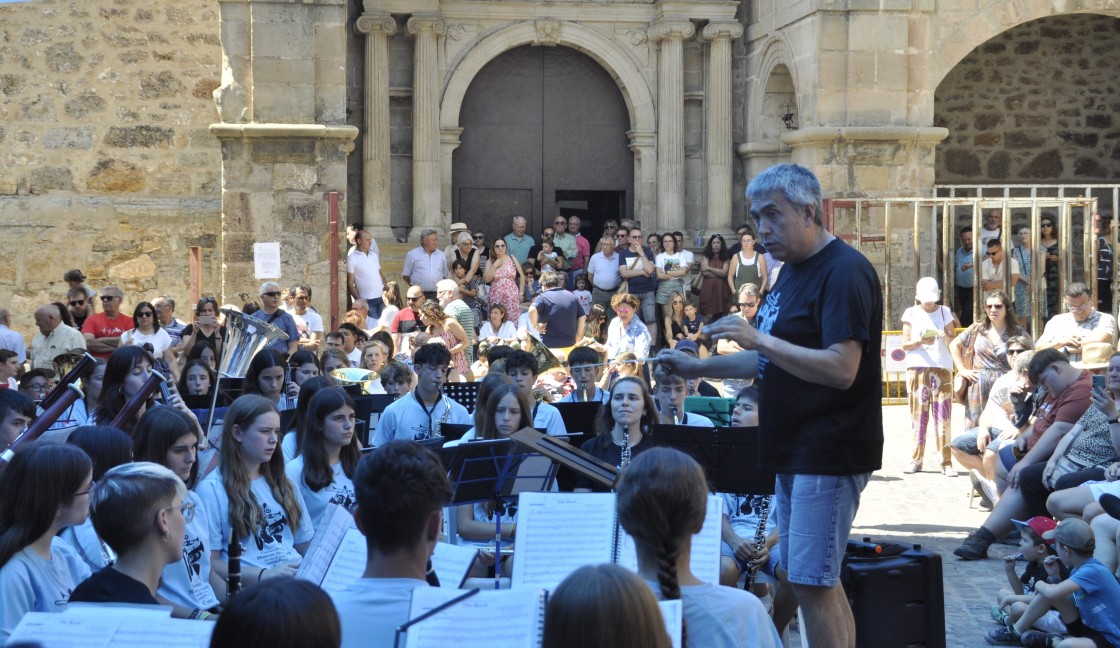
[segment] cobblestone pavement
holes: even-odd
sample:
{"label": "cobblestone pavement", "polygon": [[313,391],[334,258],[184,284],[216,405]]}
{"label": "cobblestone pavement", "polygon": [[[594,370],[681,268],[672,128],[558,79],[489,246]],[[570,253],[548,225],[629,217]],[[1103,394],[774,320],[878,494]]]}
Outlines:
{"label": "cobblestone pavement", "polygon": [[[932,450],[928,444],[923,472],[906,476],[902,471],[909,460],[912,444],[908,409],[905,405],[883,407],[885,438],[883,469],[875,473],[864,492],[852,532],[852,538],[870,537],[877,542],[893,541],[915,543],[941,554],[944,572],[946,646],[968,648],[987,645],[983,636],[995,626],[990,619],[988,610],[998,589],[1007,585],[1000,558],[1017,550],[1009,545],[995,544],[989,551],[990,559],[981,561],[963,561],[951,554],[968,532],[982,524],[987,514],[978,509],[978,499],[969,507],[969,481],[966,473],[957,466],[960,476],[952,478],[941,475]],[[954,430],[963,416],[960,411],[954,411]]]}

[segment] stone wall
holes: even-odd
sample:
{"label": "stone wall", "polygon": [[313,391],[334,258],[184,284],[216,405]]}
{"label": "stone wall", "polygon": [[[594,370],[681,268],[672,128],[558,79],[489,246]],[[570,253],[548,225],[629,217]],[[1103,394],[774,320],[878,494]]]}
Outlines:
{"label": "stone wall", "polygon": [[19,330],[34,331],[30,313],[39,303],[64,299],[66,287],[60,276],[69,267],[83,268],[95,286],[118,282],[129,294],[126,306],[165,292],[184,304],[187,297],[188,246],[203,247],[202,292],[217,291],[220,262],[215,255],[220,228],[220,150],[206,128],[216,119],[212,91],[219,85],[221,56],[215,0],[87,0],[83,2],[41,1],[0,5],[0,200],[0,248],[6,261],[0,273],[0,290]]}
{"label": "stone wall", "polygon": [[937,183],[979,183],[991,182],[1036,183],[1115,181],[1120,175],[1120,94],[1120,20],[1105,16],[1081,14],[1042,18],[1016,27],[982,44],[957,65],[940,84],[935,95],[935,124],[950,129],[950,137],[938,146]]}

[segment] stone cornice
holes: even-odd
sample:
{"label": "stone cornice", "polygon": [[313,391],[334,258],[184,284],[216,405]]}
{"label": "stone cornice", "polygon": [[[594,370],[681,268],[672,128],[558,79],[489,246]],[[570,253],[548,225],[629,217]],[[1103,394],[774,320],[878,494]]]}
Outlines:
{"label": "stone cornice", "polygon": [[946,138],[950,132],[947,128],[931,127],[883,126],[885,127],[811,127],[787,132],[781,135],[781,142],[793,148],[818,145],[824,143],[840,141],[884,141],[932,145]]}
{"label": "stone cornice", "polygon": [[648,31],[650,41],[657,41],[665,39],[677,38],[684,39],[690,38],[696,34],[696,26],[688,20],[684,19],[663,19],[651,25]]}
{"label": "stone cornice", "polygon": [[209,125],[209,133],[220,139],[314,139],[354,141],[359,133],[359,128],[352,126],[340,125],[259,123],[237,124],[233,123],[217,123]]}
{"label": "stone cornice", "polygon": [[727,38],[731,40],[735,40],[743,35],[744,31],[742,24],[736,21],[722,21],[720,22],[711,22],[704,27],[701,32],[701,37],[706,40],[715,40],[719,38]]}
{"label": "stone cornice", "polygon": [[407,20],[406,28],[409,34],[417,35],[425,31],[431,31],[440,36],[446,35],[446,24],[442,17],[438,15],[426,14],[415,14]]}
{"label": "stone cornice", "polygon": [[386,13],[377,14],[367,13],[361,16],[355,21],[354,28],[357,34],[367,35],[378,31],[387,37],[396,33],[398,27],[395,19],[390,15]]}

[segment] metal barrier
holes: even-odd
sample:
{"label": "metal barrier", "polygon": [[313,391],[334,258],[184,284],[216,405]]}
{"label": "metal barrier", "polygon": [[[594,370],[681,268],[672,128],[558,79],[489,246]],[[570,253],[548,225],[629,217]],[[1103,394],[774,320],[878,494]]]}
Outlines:
{"label": "metal barrier", "polygon": [[[889,368],[905,362],[905,354],[904,350],[894,359],[891,352],[895,349],[901,351],[900,346],[903,341],[902,337],[903,331],[899,330],[883,330],[881,342],[881,354],[882,358],[881,375],[883,394],[881,400],[882,406],[893,405],[908,405],[907,380],[907,370],[903,368],[893,371]],[[954,337],[963,332],[966,328],[955,328]],[[952,371],[952,377],[956,378],[955,366]],[[899,347],[888,342],[898,341]]]}

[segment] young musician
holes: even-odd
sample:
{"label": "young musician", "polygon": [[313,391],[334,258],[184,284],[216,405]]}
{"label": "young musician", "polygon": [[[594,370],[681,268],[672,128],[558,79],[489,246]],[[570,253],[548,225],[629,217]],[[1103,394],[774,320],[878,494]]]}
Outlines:
{"label": "young musician", "polygon": [[[189,489],[183,503],[194,507],[193,519],[187,521],[181,551],[181,559],[170,563],[163,569],[157,597],[192,612],[196,619],[202,611],[212,610],[219,605],[218,591],[224,595],[225,587],[211,566],[211,546],[206,512],[199,494]],[[197,484],[200,468],[197,460],[200,435],[183,413],[169,407],[156,407],[142,415],[134,431],[134,460],[158,463],[171,470],[191,489]]]}
{"label": "young musician", "polygon": [[[617,379],[610,392],[610,399],[601,416],[597,420],[597,435],[582,444],[582,449],[609,464],[625,469],[633,457],[649,448],[650,444],[641,445],[644,437],[656,420],[656,407],[643,381],[638,377],[628,376]],[[577,480],[576,490],[605,492],[609,490],[581,476]]]}
{"label": "young musician", "polygon": [[[84,425],[93,425],[92,413],[98,404],[101,393],[106,367],[106,361],[99,358],[79,375],[80,385],[84,398],[77,400],[69,409],[62,413],[48,429],[53,433],[56,430],[68,430]],[[60,432],[58,436],[50,435],[51,440],[62,440],[65,436],[65,432]],[[3,432],[0,432],[0,448],[3,448]],[[0,428],[4,418],[0,415]]]}
{"label": "young musician", "polygon": [[407,394],[411,388],[413,380],[413,373],[407,366],[400,362],[396,361],[389,361],[382,369],[379,375],[379,379],[385,394],[398,398]]}
{"label": "young musician", "polygon": [[90,507],[90,516],[98,533],[118,555],[115,563],[96,572],[76,587],[70,599],[75,602],[100,603],[128,603],[158,605],[155,593],[166,565],[181,561],[186,526],[194,517],[195,509],[187,500],[187,490],[181,479],[166,467],[150,462],[122,464],[106,472],[94,490]]}
{"label": "young musician", "polygon": [[285,577],[268,580],[251,585],[237,595],[224,610],[214,629],[209,646],[213,648],[289,648],[313,646],[317,648],[338,648],[341,641],[341,631],[338,614],[331,603],[330,597],[318,586],[308,581]]}
{"label": "young musician", "polygon": [[574,390],[558,402],[564,403],[571,402],[599,402],[606,403],[609,399],[609,393],[597,386],[603,374],[603,368],[600,354],[590,347],[583,346],[574,348],[568,354],[569,373],[576,386]]}
{"label": "young musician", "polygon": [[582,567],[573,572],[552,592],[547,607],[542,648],[568,648],[574,646],[585,648],[670,648],[673,644],[665,630],[665,624],[656,600],[647,586],[635,573],[614,563]]}
{"label": "young musician", "polygon": [[61,612],[65,610],[73,588],[92,572],[68,544],[56,537],[60,530],[83,522],[88,515],[90,491],[92,484],[92,463],[84,452],[73,446],[32,442],[16,451],[10,463],[0,473],[0,615],[0,642],[5,642],[26,612]]}
{"label": "young musician", "polygon": [[356,525],[366,539],[367,565],[361,579],[333,599],[342,622],[342,647],[347,648],[388,648],[394,645],[395,629],[408,620],[412,591],[426,586],[426,567],[441,533],[443,508],[451,502],[452,489],[437,455],[419,445],[405,441],[389,441],[361,459],[354,480],[357,504],[354,514]]}
{"label": "young musician", "polygon": [[395,439],[410,440],[420,440],[440,436],[439,427],[444,423],[467,424],[471,422],[467,409],[441,392],[447,379],[451,357],[450,351],[443,344],[429,343],[418,347],[414,357],[414,367],[417,377],[416,387],[410,394],[400,397],[386,408],[379,419],[372,445],[376,447]]}
{"label": "young musician", "polygon": [[706,515],[707,484],[703,469],[692,458],[674,449],[656,447],[638,456],[623,473],[617,486],[618,523],[633,537],[638,556],[639,574],[662,600],[682,599],[685,645],[708,648],[753,646],[778,648],[782,643],[764,607],[754,595],[739,589],[701,582],[690,570],[692,536],[701,530]]}
{"label": "young musician", "polygon": [[281,445],[285,465],[301,454],[303,435],[306,428],[311,400],[318,391],[333,386],[332,381],[326,376],[321,375],[306,379],[300,387],[300,393],[297,399],[296,411],[289,428],[285,431]]}
{"label": "young musician", "polygon": [[34,403],[30,398],[16,390],[10,389],[0,389],[0,452],[7,450],[14,441],[26,430],[28,425],[34,420],[36,408]]}
{"label": "young musician", "polygon": [[655,398],[658,408],[658,423],[668,425],[679,425],[701,427],[714,427],[712,421],[705,416],[695,413],[684,412],[684,401],[688,393],[687,381],[682,377],[673,373],[666,368],[659,365],[652,375],[656,384]]}
{"label": "young musician", "polygon": [[245,395],[238,398],[227,411],[220,450],[220,467],[204,479],[198,488],[208,519],[212,566],[223,579],[227,577],[228,548],[234,533],[243,547],[241,561],[243,582],[252,583],[266,578],[293,575],[314,533],[301,493],[286,476],[278,441],[280,422],[276,406],[262,396]]}
{"label": "young musician", "polygon": [[301,491],[312,523],[318,525],[329,504],[338,504],[348,509],[354,504],[354,489],[352,479],[361,456],[360,443],[355,433],[354,404],[349,395],[340,387],[328,387],[318,391],[311,400],[305,426],[301,453],[286,465],[287,476]]}
{"label": "young musician", "polygon": [[256,354],[248,367],[243,383],[245,394],[256,394],[266,398],[281,411],[295,408],[299,387],[290,379],[288,366],[282,353],[273,349],[266,348]]}
{"label": "young musician", "polygon": [[[518,350],[505,357],[505,371],[508,376],[513,379],[514,383],[530,402],[534,402],[533,385],[537,376],[538,364],[535,356],[528,351]],[[564,422],[558,410],[552,405],[543,401],[533,404],[532,415],[533,427],[544,430],[550,435],[566,436],[567,432]]]}
{"label": "young musician", "polygon": [[[65,442],[82,450],[91,459],[93,468],[92,476],[95,483],[99,482],[107,471],[117,466],[133,461],[132,439],[121,430],[107,426],[82,426],[72,431]],[[116,561],[116,554],[95,530],[92,519],[88,518],[81,523],[64,529],[59,536],[74,549],[91,570],[96,571]]]}
{"label": "young musician", "polygon": [[[154,363],[153,356],[142,347],[130,345],[120,347],[111,353],[108,359],[102,383],[101,397],[97,406],[90,415],[97,425],[110,425],[149,377]],[[118,427],[126,432],[130,432],[143,409]]]}

